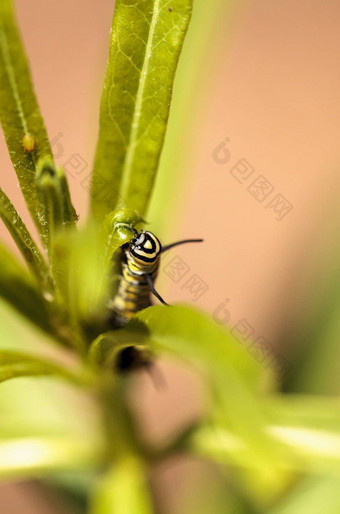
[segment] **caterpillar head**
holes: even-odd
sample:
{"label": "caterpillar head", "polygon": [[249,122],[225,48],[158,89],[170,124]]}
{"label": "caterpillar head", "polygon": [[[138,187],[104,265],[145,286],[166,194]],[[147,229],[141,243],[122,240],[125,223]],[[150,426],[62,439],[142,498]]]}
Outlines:
{"label": "caterpillar head", "polygon": [[160,242],[156,236],[152,233],[147,231],[141,231],[140,233],[136,233],[135,237],[128,243],[127,253],[129,258],[138,266],[143,266],[143,267],[154,264],[158,260],[160,255],[162,251],[162,246]]}

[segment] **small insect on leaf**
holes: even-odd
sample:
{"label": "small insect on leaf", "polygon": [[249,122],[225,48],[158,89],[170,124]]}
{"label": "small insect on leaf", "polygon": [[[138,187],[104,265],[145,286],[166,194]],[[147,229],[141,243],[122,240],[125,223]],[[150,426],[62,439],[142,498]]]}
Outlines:
{"label": "small insect on leaf", "polygon": [[30,153],[35,149],[35,140],[34,136],[28,133],[26,134],[25,134],[22,141],[23,143],[23,145],[26,151]]}

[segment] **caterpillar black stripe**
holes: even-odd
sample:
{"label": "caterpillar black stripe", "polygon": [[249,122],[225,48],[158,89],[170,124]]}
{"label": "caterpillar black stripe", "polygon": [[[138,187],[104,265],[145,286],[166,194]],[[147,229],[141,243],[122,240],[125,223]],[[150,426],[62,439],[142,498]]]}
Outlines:
{"label": "caterpillar black stripe", "polygon": [[120,280],[117,293],[109,304],[109,308],[112,314],[112,320],[115,326],[124,326],[133,316],[136,312],[152,305],[151,298],[151,294],[155,295],[161,303],[166,304],[166,303],[155,289],[154,284],[159,269],[161,254],[173,247],[182,244],[192,242],[201,242],[203,239],[193,239],[180,241],[163,247],[158,238],[152,233],[148,231],[143,231],[139,232],[135,231],[135,236],[127,243],[121,247],[122,252],[121,261]]}

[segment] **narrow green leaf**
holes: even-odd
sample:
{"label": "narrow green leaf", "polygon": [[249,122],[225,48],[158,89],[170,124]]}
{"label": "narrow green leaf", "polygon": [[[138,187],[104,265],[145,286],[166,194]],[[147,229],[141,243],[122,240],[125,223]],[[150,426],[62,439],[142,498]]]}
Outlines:
{"label": "narrow green leaf", "polygon": [[90,509],[90,514],[151,514],[155,512],[152,503],[150,491],[149,492],[146,477],[146,471],[139,461],[131,457],[117,463],[102,480],[98,485],[94,493]]}
{"label": "narrow green leaf", "polygon": [[95,441],[75,436],[51,436],[35,438],[30,438],[10,439],[0,440],[0,478],[16,478],[32,476],[37,477],[49,471],[62,470],[71,470],[86,469],[100,464],[100,460],[101,454]]}
{"label": "narrow green leaf", "polygon": [[0,244],[0,295],[17,310],[47,332],[51,331],[48,312],[43,298],[40,292],[39,292],[33,279],[15,258],[4,246]]}
{"label": "narrow green leaf", "polygon": [[38,158],[42,156],[47,156],[52,160],[52,154],[46,131],[33,90],[28,64],[16,24],[11,0],[1,0],[0,5],[0,117],[10,156],[17,174],[24,197],[30,212],[40,232],[44,223],[42,215],[39,211],[35,185],[35,175]]}
{"label": "narrow green leaf", "polygon": [[61,231],[71,228],[75,228],[75,224],[77,217],[75,210],[72,205],[65,175],[61,168],[56,169],[53,162],[50,158],[43,158],[38,160],[36,182],[39,206],[39,210],[43,215],[45,221],[42,234],[44,243],[48,250],[50,259],[53,267],[53,247],[57,234]]}
{"label": "narrow green leaf", "polygon": [[74,228],[79,218],[79,217],[72,203],[68,183],[67,178],[63,169],[58,166],[56,170],[56,175],[60,192],[61,201],[62,205],[62,216],[63,224],[64,228]]}
{"label": "narrow green leaf", "polygon": [[109,58],[101,104],[99,140],[96,153],[92,186],[92,212],[99,219],[118,205],[136,209],[143,215],[149,201],[157,169],[165,134],[175,73],[185,34],[190,20],[192,0],[117,0],[112,26]]}
{"label": "narrow green leaf", "polygon": [[49,282],[50,280],[48,267],[41,253],[32,238],[23,221],[4,191],[0,187],[0,217],[6,226],[29,267],[35,275],[44,289],[49,286]]}

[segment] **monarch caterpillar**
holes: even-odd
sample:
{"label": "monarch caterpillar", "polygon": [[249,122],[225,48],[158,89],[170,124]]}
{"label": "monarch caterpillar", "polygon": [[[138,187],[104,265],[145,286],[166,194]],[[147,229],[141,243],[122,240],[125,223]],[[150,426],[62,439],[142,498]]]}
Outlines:
{"label": "monarch caterpillar", "polygon": [[202,242],[202,239],[189,239],[176,242],[163,247],[158,238],[151,232],[142,230],[141,232],[134,230],[135,236],[127,243],[121,246],[122,253],[121,258],[121,271],[120,280],[117,293],[109,304],[109,308],[112,314],[111,320],[115,326],[124,326],[133,316],[137,312],[151,305],[151,293],[162,303],[166,305],[166,303],[156,290],[154,284],[159,269],[161,254],[173,247],[181,244],[195,242]]}

